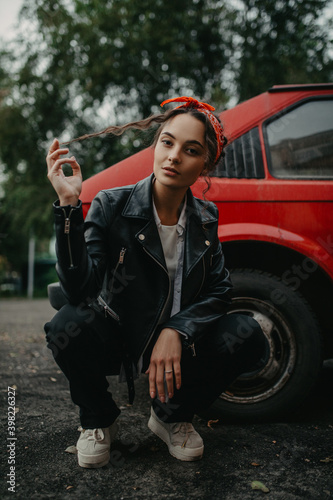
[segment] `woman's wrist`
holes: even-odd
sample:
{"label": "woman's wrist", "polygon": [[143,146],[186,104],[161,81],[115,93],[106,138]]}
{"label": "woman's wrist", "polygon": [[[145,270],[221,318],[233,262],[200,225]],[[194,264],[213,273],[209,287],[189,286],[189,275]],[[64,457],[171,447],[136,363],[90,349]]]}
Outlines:
{"label": "woman's wrist", "polygon": [[59,205],[62,206],[67,206],[69,205],[75,207],[78,205],[79,200],[80,199],[75,197],[71,197],[69,198],[59,198]]}

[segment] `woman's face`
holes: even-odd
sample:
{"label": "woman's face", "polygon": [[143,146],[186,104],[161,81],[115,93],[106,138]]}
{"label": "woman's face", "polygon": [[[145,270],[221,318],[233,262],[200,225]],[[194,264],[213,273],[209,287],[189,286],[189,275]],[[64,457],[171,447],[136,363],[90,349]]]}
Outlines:
{"label": "woman's face", "polygon": [[205,166],[206,154],[205,131],[205,127],[203,123],[188,113],[177,115],[166,122],[156,143],[154,157],[154,173],[156,178],[156,182],[173,189],[186,189],[194,183],[202,172]]}

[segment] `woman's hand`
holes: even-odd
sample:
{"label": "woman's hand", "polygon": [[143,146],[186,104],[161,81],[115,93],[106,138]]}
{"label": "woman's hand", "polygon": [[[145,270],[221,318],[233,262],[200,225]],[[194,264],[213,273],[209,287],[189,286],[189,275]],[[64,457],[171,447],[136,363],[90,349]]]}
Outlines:
{"label": "woman's hand", "polygon": [[[60,158],[60,156],[69,153],[69,148],[59,149],[59,141],[55,138],[46,157],[46,159],[48,170],[48,178],[53,186],[59,198],[60,205],[62,206],[69,205],[76,206],[82,189],[82,176],[80,166],[76,161],[75,157],[67,158]],[[73,172],[73,176],[66,177],[62,169],[62,164],[70,164]]]}
{"label": "woman's hand", "polygon": [[161,403],[165,403],[165,389],[164,378],[166,381],[167,389],[169,398],[172,398],[174,394],[174,381],[175,379],[176,388],[180,390],[181,384],[181,369],[180,365],[182,346],[180,335],[176,330],[170,328],[166,328],[162,330],[154,347],[152,353],[149,367],[146,373],[149,373],[149,390],[151,398],[156,397],[156,389]]}

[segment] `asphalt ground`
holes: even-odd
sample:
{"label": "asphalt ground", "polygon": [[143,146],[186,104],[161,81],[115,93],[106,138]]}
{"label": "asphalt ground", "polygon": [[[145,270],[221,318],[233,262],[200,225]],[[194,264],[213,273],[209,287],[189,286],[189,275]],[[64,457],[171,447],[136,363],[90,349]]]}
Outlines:
{"label": "asphalt ground", "polygon": [[[119,418],[120,432],[112,448],[110,464],[101,469],[83,469],[78,466],[75,454],[66,452],[67,448],[75,445],[79,435],[77,428],[79,424],[78,413],[70,398],[67,381],[53,360],[51,352],[45,346],[43,324],[51,318],[54,312],[46,299],[32,300],[0,300],[0,360],[2,441],[0,498],[39,499],[156,499],[256,499],[261,497],[285,500],[302,498],[326,500],[333,497],[333,362],[326,363],[314,394],[298,414],[289,420],[260,424],[235,424],[223,422],[223,418],[213,423],[195,416],[194,425],[205,441],[204,459],[197,462],[181,462],[171,457],[165,445],[147,427],[150,405],[146,375],[136,383],[136,399],[133,406],[128,406],[126,384],[119,384],[116,377],[109,378],[111,390],[122,412]],[[253,481],[260,481],[269,491],[253,489]],[[13,406],[17,411],[13,421]],[[8,417],[11,424],[8,430]]]}

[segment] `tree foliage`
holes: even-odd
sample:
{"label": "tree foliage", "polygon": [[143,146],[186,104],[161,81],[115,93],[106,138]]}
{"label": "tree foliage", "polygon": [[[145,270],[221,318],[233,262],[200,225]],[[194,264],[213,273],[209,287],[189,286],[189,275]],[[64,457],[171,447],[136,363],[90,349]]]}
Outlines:
{"label": "tree foliage", "polygon": [[323,13],[326,6],[331,3],[326,0],[242,0],[243,7],[237,12],[235,20],[235,31],[237,35],[237,40],[235,44],[235,79],[237,91],[240,100],[244,100],[266,90],[275,84],[317,83],[331,81],[333,69],[332,60],[329,56],[329,50],[332,46],[332,23],[329,18],[326,27],[323,19],[319,23],[319,18]]}
{"label": "tree foliage", "polygon": [[[51,203],[54,198],[54,193],[46,178],[45,155],[53,136],[65,140],[115,124],[120,124],[159,111],[159,103],[166,98],[187,94],[209,101],[219,110],[233,95],[241,100],[259,93],[274,84],[284,83],[328,81],[332,76],[332,62],[329,56],[329,30],[323,24],[319,30],[318,19],[328,1],[324,0],[239,0],[235,2],[204,0],[136,0],[25,0],[20,19],[21,31],[12,46],[0,49],[0,161],[5,179],[0,211],[0,233],[11,237],[2,238],[2,253],[15,263],[21,259],[19,251],[31,230],[38,236],[49,236],[52,231]],[[131,133],[122,138],[96,138],[71,146],[71,151],[79,160],[87,177],[145,146],[145,138]]]}

